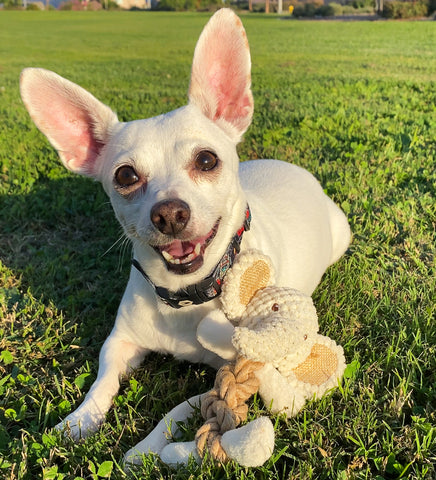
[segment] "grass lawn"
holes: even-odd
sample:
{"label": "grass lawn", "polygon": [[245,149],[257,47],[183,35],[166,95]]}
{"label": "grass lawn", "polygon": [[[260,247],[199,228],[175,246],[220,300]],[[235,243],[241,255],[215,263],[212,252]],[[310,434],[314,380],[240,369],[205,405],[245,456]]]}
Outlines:
{"label": "grass lawn", "polygon": [[[270,461],[260,469],[244,469],[232,464],[221,467],[192,465],[173,471],[151,455],[137,474],[137,478],[210,479],[436,479],[436,274],[435,261],[436,239],[436,22],[353,22],[281,20],[274,16],[246,15],[243,19],[252,48],[253,86],[256,108],[253,124],[240,147],[241,158],[278,158],[298,164],[312,171],[348,216],[355,237],[347,254],[327,272],[313,297],[320,316],[321,331],[343,345],[349,367],[341,387],[321,400],[309,402],[296,418],[286,421],[276,416],[276,450]],[[121,241],[121,231],[100,185],[68,173],[60,164],[56,153],[32,124],[19,98],[18,79],[22,67],[41,66],[60,73],[86,88],[117,111],[121,120],[147,117],[184,105],[194,45],[208,15],[128,12],[0,12],[0,478],[15,479],[125,478],[120,462],[125,452],[145,436],[170,408],[192,395],[210,389],[215,374],[209,367],[176,362],[169,357],[153,355],[124,383],[100,432],[80,443],[64,439],[49,429],[80,404],[96,375],[98,352],[112,325],[129,272],[130,248]],[[257,400],[253,403],[252,416],[264,408]]]}

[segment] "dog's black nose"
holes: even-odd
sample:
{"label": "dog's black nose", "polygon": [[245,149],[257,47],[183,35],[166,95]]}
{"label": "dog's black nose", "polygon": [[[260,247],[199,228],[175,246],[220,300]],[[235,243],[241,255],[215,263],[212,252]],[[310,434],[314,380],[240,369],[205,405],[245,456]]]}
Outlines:
{"label": "dog's black nose", "polygon": [[168,235],[175,235],[181,232],[186,226],[190,218],[190,209],[188,204],[179,199],[163,200],[155,204],[152,209],[150,215],[151,220],[154,226],[161,232]]}

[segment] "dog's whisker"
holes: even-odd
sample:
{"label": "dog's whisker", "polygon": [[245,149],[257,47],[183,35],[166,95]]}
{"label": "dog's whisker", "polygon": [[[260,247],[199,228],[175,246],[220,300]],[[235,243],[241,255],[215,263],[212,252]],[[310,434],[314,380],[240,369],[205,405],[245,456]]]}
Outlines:
{"label": "dog's whisker", "polygon": [[123,232],[121,236],[116,240],[112,244],[101,256],[102,257],[106,256],[106,255],[119,245],[123,243],[125,239],[125,233]]}
{"label": "dog's whisker", "polygon": [[120,239],[120,245],[119,250],[120,252],[118,260],[118,264],[117,269],[119,272],[123,270],[122,269],[124,262],[125,255],[131,245],[130,239],[127,236],[123,235]]}

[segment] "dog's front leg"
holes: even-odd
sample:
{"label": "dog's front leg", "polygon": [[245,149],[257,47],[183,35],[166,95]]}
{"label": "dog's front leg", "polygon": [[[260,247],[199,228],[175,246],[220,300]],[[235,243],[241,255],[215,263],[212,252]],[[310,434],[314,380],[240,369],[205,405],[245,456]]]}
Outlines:
{"label": "dog's front leg", "polygon": [[[195,441],[191,442],[179,442],[171,443],[179,432],[179,424],[186,421],[194,412],[196,408],[200,409],[200,404],[202,395],[196,395],[172,409],[158,424],[149,435],[126,453],[124,461],[128,470],[129,464],[141,464],[143,455],[147,455],[153,453],[160,455],[162,460],[167,464],[187,463],[190,455],[199,460]],[[162,455],[163,450],[167,453]]]}
{"label": "dog's front leg", "polygon": [[99,356],[99,368],[97,378],[89,391],[80,407],[77,409],[56,426],[57,429],[62,430],[71,435],[73,439],[83,438],[95,432],[103,421],[106,413],[112,404],[112,400],[119,388],[119,380],[122,375],[139,365],[147,352],[147,350],[123,338],[114,330],[104,343]]}
{"label": "dog's front leg", "polygon": [[204,348],[214,353],[225,360],[230,361],[234,360],[236,356],[236,351],[232,343],[232,336],[235,329],[231,322],[227,318],[223,311],[218,309],[212,311],[200,321],[197,330],[197,339]]}

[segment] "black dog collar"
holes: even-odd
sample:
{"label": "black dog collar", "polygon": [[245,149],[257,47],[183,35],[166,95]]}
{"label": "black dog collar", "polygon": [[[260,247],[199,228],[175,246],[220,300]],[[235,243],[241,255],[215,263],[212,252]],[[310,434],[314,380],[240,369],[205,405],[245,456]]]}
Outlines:
{"label": "black dog collar", "polygon": [[157,294],[165,304],[177,309],[182,307],[201,304],[212,300],[221,294],[222,286],[222,282],[229,268],[232,267],[234,260],[240,249],[243,233],[250,229],[251,213],[248,205],[247,205],[244,224],[235,234],[220,261],[210,275],[198,283],[179,290],[175,292],[169,290],[164,287],[156,286],[154,284],[136,259],[131,260],[133,265],[144,277],[152,286]]}

